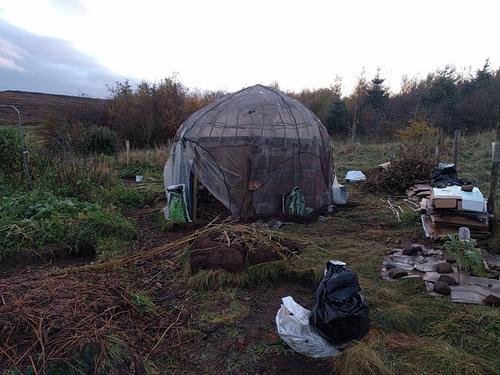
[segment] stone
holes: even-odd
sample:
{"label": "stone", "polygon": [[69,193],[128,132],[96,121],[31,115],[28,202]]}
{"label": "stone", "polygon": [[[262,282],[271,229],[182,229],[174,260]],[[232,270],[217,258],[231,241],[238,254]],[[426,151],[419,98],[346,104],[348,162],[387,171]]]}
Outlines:
{"label": "stone", "polygon": [[408,275],[408,272],[400,268],[393,268],[389,270],[388,274],[390,278],[397,279]]}
{"label": "stone", "polygon": [[445,261],[448,263],[452,264],[456,263],[456,259],[453,257],[447,255],[447,256],[444,257]]}
{"label": "stone", "polygon": [[420,245],[414,245],[410,244],[403,249],[402,254],[405,255],[411,256],[415,255],[420,251],[422,250],[422,246]]}
{"label": "stone", "polygon": [[500,306],[500,299],[498,296],[491,294],[487,296],[486,296],[483,302],[488,305],[499,306]]}
{"label": "stone", "polygon": [[445,262],[440,263],[436,264],[436,271],[441,274],[445,274],[452,273],[453,271],[452,267],[449,263]]}
{"label": "stone", "polygon": [[449,295],[451,294],[451,290],[449,286],[449,285],[444,282],[435,282],[433,286],[433,291],[439,294],[445,295]]}
{"label": "stone", "polygon": [[500,279],[500,273],[496,271],[491,271],[489,272],[488,273],[487,278],[492,279]]}
{"label": "stone", "polygon": [[443,275],[440,275],[437,281],[439,282],[443,282],[447,284],[448,285],[458,285],[457,280],[451,276],[445,274],[441,274]]}

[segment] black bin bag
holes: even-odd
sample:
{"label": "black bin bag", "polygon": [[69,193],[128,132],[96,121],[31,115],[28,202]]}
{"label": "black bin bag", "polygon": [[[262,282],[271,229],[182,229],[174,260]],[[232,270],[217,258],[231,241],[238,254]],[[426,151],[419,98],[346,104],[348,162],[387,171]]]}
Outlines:
{"label": "black bin bag", "polygon": [[316,301],[310,317],[310,324],[317,329],[318,333],[334,346],[340,346],[354,340],[359,340],[367,334],[369,329],[369,310],[360,292],[360,287],[356,274],[349,270],[343,262],[337,261],[329,261],[326,266],[325,274],[316,292]]}

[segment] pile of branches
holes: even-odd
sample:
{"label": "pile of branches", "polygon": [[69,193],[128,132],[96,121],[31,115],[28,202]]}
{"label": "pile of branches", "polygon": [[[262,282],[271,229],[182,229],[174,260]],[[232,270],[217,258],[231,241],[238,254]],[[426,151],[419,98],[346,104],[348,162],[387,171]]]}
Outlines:
{"label": "pile of branches", "polygon": [[173,308],[169,311],[161,312],[148,307],[147,303],[143,301],[114,275],[107,273],[52,276],[44,273],[13,276],[0,280],[0,373],[57,373],[72,374],[145,373],[148,359],[156,354],[167,352],[184,340],[180,320],[182,308]]}
{"label": "pile of branches", "polygon": [[218,234],[217,239],[221,242],[227,243],[228,247],[235,243],[241,245],[249,251],[253,251],[257,249],[266,249],[276,254],[283,259],[297,256],[303,251],[303,246],[309,244],[309,241],[305,241],[299,238],[295,237],[288,233],[275,231],[269,229],[265,226],[256,224],[250,225],[235,223],[219,223],[214,228],[214,233]]}
{"label": "pile of branches", "polygon": [[206,236],[215,237],[222,242],[226,242],[229,246],[234,243],[243,244],[250,250],[263,246],[276,252],[282,258],[297,257],[302,247],[309,245],[315,250],[321,252],[327,251],[305,237],[288,232],[284,232],[272,230],[263,225],[254,224],[252,225],[241,224],[236,222],[226,222],[218,223],[214,220],[203,227],[202,227],[180,238],[150,249],[134,254],[104,262],[91,264],[72,268],[68,268],[63,271],[66,273],[73,273],[87,271],[98,271],[111,270],[162,256],[170,259],[162,259],[165,261],[170,261],[173,266],[199,238]]}
{"label": "pile of branches", "polygon": [[400,150],[399,155],[395,160],[391,161],[387,168],[377,167],[367,172],[364,188],[371,192],[379,193],[400,194],[404,194],[408,188],[418,182],[429,181],[432,172],[435,168],[437,163],[436,159],[426,150],[422,148],[410,147],[405,147]]}

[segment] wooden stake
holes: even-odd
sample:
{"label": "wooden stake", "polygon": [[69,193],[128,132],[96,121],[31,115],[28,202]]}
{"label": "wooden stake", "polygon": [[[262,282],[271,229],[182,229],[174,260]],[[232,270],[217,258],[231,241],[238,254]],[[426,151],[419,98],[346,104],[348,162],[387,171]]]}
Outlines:
{"label": "wooden stake", "polygon": [[490,184],[488,200],[487,206],[490,213],[495,214],[496,198],[497,184],[498,176],[498,172],[500,164],[500,123],[496,130],[496,142],[492,142],[492,163],[490,179]]}
{"label": "wooden stake", "polygon": [[438,128],[437,129],[436,141],[435,148],[435,156],[438,160],[439,162],[440,154],[440,149],[442,133],[442,128],[440,127]]}
{"label": "wooden stake", "polygon": [[130,145],[130,141],[127,139],[125,143],[126,147],[126,162],[128,168],[129,165],[129,159]]}
{"label": "wooden stake", "polygon": [[458,162],[459,150],[459,146],[460,130],[455,130],[454,135],[454,141],[453,158],[453,162],[455,165],[455,167],[458,171]]}

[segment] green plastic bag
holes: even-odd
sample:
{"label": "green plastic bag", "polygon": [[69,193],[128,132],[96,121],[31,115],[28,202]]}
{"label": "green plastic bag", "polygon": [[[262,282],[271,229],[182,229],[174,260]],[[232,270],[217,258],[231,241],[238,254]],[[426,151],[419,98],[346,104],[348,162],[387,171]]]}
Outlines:
{"label": "green plastic bag", "polygon": [[168,220],[175,222],[182,222],[186,223],[191,221],[188,212],[185,198],[184,185],[176,185],[170,187],[167,189],[168,205]]}

